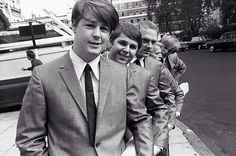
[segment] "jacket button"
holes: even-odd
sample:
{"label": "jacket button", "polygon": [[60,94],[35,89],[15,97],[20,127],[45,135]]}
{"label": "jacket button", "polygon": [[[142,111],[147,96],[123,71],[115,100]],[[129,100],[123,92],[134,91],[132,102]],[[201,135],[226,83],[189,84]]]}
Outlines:
{"label": "jacket button", "polygon": [[95,145],[95,147],[99,147],[101,143],[99,142],[98,141]]}

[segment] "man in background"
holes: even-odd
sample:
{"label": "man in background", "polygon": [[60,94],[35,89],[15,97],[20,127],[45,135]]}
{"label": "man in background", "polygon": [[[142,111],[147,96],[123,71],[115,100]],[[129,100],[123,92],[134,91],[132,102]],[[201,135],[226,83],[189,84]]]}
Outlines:
{"label": "man in background", "polygon": [[36,59],[35,54],[32,50],[27,50],[26,52],[27,58],[30,62],[31,60],[31,67],[26,68],[22,68],[22,71],[30,70],[31,71],[37,66],[43,64],[39,59]]}

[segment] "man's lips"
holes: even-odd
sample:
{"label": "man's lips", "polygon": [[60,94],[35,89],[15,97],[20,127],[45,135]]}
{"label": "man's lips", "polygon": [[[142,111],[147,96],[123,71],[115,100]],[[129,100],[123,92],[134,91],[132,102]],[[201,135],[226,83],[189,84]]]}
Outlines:
{"label": "man's lips", "polygon": [[103,43],[99,42],[94,42],[88,41],[88,43],[94,45],[99,45]]}
{"label": "man's lips", "polygon": [[143,54],[144,53],[148,54],[152,52],[149,50],[143,50]]}

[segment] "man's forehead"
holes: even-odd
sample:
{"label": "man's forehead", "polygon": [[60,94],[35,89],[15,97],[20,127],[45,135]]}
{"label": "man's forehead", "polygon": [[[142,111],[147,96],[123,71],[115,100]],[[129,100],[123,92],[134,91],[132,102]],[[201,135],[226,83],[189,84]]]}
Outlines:
{"label": "man's forehead", "polygon": [[102,25],[106,25],[108,24],[102,23],[103,22],[99,21],[99,19],[97,19],[92,13],[87,10],[85,10],[84,15],[82,19],[83,19],[87,22],[94,23],[98,23]]}
{"label": "man's forehead", "polygon": [[140,31],[142,35],[147,34],[153,34],[154,36],[154,33],[157,37],[157,30],[156,30],[149,28],[145,28],[141,27],[140,30]]}
{"label": "man's forehead", "polygon": [[149,28],[140,28],[140,32],[142,36],[142,38],[146,37],[144,38],[148,37],[155,38],[157,41],[157,31]]}

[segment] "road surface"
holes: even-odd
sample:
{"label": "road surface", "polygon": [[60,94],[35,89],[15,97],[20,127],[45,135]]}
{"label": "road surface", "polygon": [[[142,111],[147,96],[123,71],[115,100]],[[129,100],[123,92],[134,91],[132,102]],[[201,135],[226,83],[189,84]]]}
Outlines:
{"label": "road surface", "polygon": [[187,63],[187,70],[183,78],[184,81],[188,81],[190,85],[190,92],[186,96],[183,111],[179,121],[181,121],[192,129],[213,152],[218,156],[236,156],[236,51],[226,52],[221,52],[209,53],[208,50],[189,50],[191,51],[180,52],[179,55],[182,60]]}

